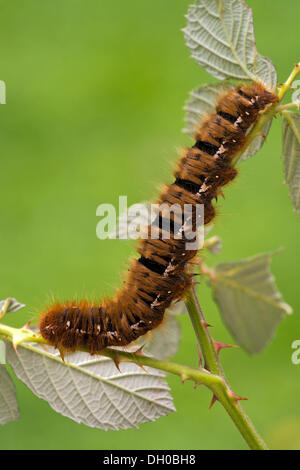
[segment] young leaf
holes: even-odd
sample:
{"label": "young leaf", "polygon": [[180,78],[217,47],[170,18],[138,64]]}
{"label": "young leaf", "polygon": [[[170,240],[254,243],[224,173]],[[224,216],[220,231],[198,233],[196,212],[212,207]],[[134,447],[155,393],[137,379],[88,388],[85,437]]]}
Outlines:
{"label": "young leaf", "polygon": [[270,271],[270,263],[274,253],[267,253],[251,258],[229,263],[223,263],[216,266],[214,272],[215,276],[210,283],[213,290],[213,296],[220,309],[221,314],[226,325],[240,345],[250,354],[259,353],[270,341],[274,334],[276,327],[286,314],[292,313],[291,307],[284,303],[281,295],[277,289],[272,275]]}
{"label": "young leaf", "polygon": [[184,32],[187,45],[192,52],[192,56],[201,67],[218,79],[223,79],[227,78],[241,80],[261,81],[271,89],[275,89],[277,77],[275,67],[270,59],[262,56],[257,52],[254,35],[252,11],[242,0],[197,0],[195,5],[190,6],[187,17],[187,25]]}
{"label": "young leaf", "polygon": [[14,313],[24,307],[25,307],[25,304],[22,304],[18,302],[15,298],[12,298],[8,299],[0,301],[0,314],[1,316],[1,312],[9,300],[7,311],[6,309],[6,313]]}
{"label": "young leaf", "polygon": [[176,317],[173,313],[171,308],[165,314],[163,323],[157,328],[150,331],[140,338],[134,343],[140,346],[144,345],[143,351],[146,355],[150,355],[158,359],[163,360],[174,356],[178,349],[181,335],[180,330],[180,326]]}
{"label": "young leaf", "polygon": [[217,255],[221,253],[222,251],[222,242],[221,238],[217,236],[213,236],[205,241],[204,244],[204,248],[210,251],[212,254]]}
{"label": "young leaf", "polygon": [[113,430],[133,428],[137,428],[139,423],[152,421],[175,410],[163,373],[147,367],[148,374],[133,363],[121,363],[119,371],[111,359],[100,356],[93,356],[83,352],[76,352],[65,357],[66,363],[62,362],[57,351],[47,345],[47,351],[35,344],[23,344],[18,347],[18,354],[16,354],[11,344],[7,343],[7,361],[12,367],[18,378],[24,382],[35,395],[47,401],[54,410],[79,423],[105,430]]}
{"label": "young leaf", "polygon": [[272,118],[271,118],[262,129],[262,135],[257,135],[250,144],[240,157],[239,162],[242,161],[246,160],[251,157],[259,151],[265,142],[265,138],[266,138],[269,132],[272,122]]}
{"label": "young leaf", "polygon": [[0,425],[3,425],[11,421],[16,421],[19,417],[18,404],[17,404],[15,388],[13,383],[4,365],[0,365]]}
{"label": "young leaf", "polygon": [[183,315],[187,313],[187,309],[184,301],[177,301],[179,302],[174,302],[168,310],[168,314],[169,313],[173,315]]}
{"label": "young leaf", "polygon": [[157,207],[154,203],[152,206],[151,202],[142,202],[131,205],[124,213],[122,213],[118,218],[115,230],[113,232],[109,233],[108,238],[115,239],[135,239],[142,238],[142,234],[146,231],[147,226],[151,224],[154,220],[158,212]]}
{"label": "young leaf", "polygon": [[224,92],[234,88],[234,86],[226,81],[214,84],[207,84],[199,87],[191,91],[189,98],[184,108],[186,112],[185,118],[186,128],[182,131],[194,138],[202,121],[208,114],[215,113],[216,103]]}
{"label": "young leaf", "polygon": [[300,214],[300,115],[293,112],[284,112],[283,129],[283,149],[282,153],[284,168],[285,180],[289,187],[290,196],[295,210]]}

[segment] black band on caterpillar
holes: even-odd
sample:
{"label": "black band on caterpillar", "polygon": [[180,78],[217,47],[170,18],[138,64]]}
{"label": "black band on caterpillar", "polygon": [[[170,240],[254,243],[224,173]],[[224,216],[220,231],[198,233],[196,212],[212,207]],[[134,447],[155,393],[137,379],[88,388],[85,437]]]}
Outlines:
{"label": "black band on caterpillar", "polygon": [[[105,300],[98,305],[83,301],[78,303],[74,302],[53,305],[40,319],[39,326],[41,334],[49,343],[62,350],[73,350],[84,347],[92,354],[100,351],[107,346],[124,346],[160,324],[165,311],[173,301],[182,298],[190,283],[190,278],[187,272],[187,264],[195,255],[196,251],[187,251],[184,237],[180,241],[173,237],[177,225],[174,220],[170,228],[170,239],[147,239],[141,241],[138,250],[140,258],[132,262],[124,289],[116,293],[113,299]],[[262,85],[255,83],[248,86],[241,86],[224,94],[217,103],[215,114],[208,116],[197,132],[195,145],[186,151],[178,165],[174,183],[166,187],[161,196],[161,203],[169,205],[200,204],[204,205],[205,224],[210,223],[216,214],[212,202],[217,196],[223,186],[235,178],[237,172],[231,165],[232,158],[244,145],[247,132],[258,118],[259,111],[278,100],[277,96],[265,89]],[[161,219],[158,218],[149,229],[155,225],[156,230],[161,231]]]}

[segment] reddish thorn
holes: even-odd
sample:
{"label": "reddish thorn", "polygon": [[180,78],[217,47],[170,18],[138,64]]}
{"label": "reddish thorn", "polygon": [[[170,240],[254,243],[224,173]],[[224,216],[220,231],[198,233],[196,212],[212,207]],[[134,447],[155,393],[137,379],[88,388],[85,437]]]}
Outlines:
{"label": "reddish thorn", "polygon": [[119,372],[121,373],[121,371],[119,367],[120,362],[118,358],[116,357],[114,357],[113,360],[116,367]]}
{"label": "reddish thorn", "polygon": [[214,394],[212,398],[211,402],[209,406],[209,410],[210,410],[218,399],[217,398],[215,394]]}
{"label": "reddish thorn", "polygon": [[137,366],[141,368],[144,372],[148,374],[149,372],[144,368],[142,364],[138,364],[136,363]]}
{"label": "reddish thorn", "polygon": [[196,388],[202,384],[195,382],[194,387],[193,386],[194,390],[198,389]]}
{"label": "reddish thorn", "polygon": [[229,389],[228,393],[230,396],[236,403],[241,400],[248,400],[248,398],[242,397],[234,393],[230,390]]}
{"label": "reddish thorn", "polygon": [[16,354],[19,355],[19,353],[17,349],[17,347],[18,345],[14,343],[13,342],[13,347]]}
{"label": "reddish thorn", "polygon": [[201,322],[204,328],[208,328],[213,326],[212,325],[207,323],[205,320],[202,320]]}
{"label": "reddish thorn", "polygon": [[63,362],[65,363],[64,354],[64,353],[63,349],[59,348],[58,348],[60,356]]}
{"label": "reddish thorn", "polygon": [[44,350],[44,351],[48,352],[48,351],[44,344],[40,344],[40,345]]}
{"label": "reddish thorn", "polygon": [[22,329],[25,329],[30,331],[30,328],[29,327],[34,318],[31,318],[23,327]]}
{"label": "reddish thorn", "polygon": [[219,355],[220,350],[226,348],[238,348],[238,346],[236,345],[226,344],[218,342],[217,342],[214,340],[213,339],[214,346],[217,353]]}
{"label": "reddish thorn", "polygon": [[143,347],[144,349],[145,345],[146,344],[142,345],[139,349],[134,352],[134,354],[141,355],[141,356],[145,356],[143,352]]}

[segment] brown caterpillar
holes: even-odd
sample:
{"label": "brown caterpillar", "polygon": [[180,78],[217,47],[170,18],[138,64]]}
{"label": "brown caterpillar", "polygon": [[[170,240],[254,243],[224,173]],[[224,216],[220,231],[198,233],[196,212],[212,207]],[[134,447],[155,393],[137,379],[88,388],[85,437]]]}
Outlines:
{"label": "brown caterpillar", "polygon": [[[108,346],[122,346],[126,345],[160,324],[166,310],[172,302],[183,297],[185,290],[190,286],[191,278],[187,270],[187,265],[197,252],[186,250],[186,239],[184,235],[180,240],[174,238],[175,226],[178,222],[176,215],[172,218],[171,239],[147,239],[140,242],[138,249],[140,257],[132,262],[126,282],[122,290],[117,292],[113,299],[104,300],[99,304],[92,304],[86,301],[55,304],[41,316],[39,324],[41,334],[48,342],[61,350],[71,351],[84,346],[92,355]],[[221,188],[236,177],[237,171],[231,164],[232,157],[244,146],[248,129],[256,122],[260,111],[270,104],[278,101],[278,97],[257,82],[250,85],[240,86],[224,94],[216,104],[216,114],[208,115],[195,136],[196,142],[192,148],[186,150],[178,165],[174,183],[166,187],[160,197],[160,202],[168,205],[179,204],[180,208],[185,204],[191,204],[194,208],[198,204],[204,204],[204,224],[210,223],[216,214],[212,202],[220,192]],[[148,229],[155,227],[161,236],[161,214]],[[195,226],[194,217],[190,228]]]}

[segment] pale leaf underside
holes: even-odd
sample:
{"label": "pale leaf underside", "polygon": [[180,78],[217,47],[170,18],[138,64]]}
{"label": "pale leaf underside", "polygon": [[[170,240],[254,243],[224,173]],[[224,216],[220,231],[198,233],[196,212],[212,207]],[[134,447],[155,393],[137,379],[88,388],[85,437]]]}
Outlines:
{"label": "pale leaf underside", "polygon": [[17,404],[15,388],[13,383],[4,365],[0,365],[0,425],[3,425],[11,421],[16,421],[19,417],[18,404]]}
{"label": "pale leaf underside", "polygon": [[150,331],[143,336],[139,338],[135,344],[141,346],[145,344],[143,351],[146,355],[150,355],[161,360],[173,357],[177,352],[179,346],[181,334],[180,330],[180,326],[176,317],[176,315],[183,313],[185,306],[184,302],[178,302],[165,312],[163,321],[161,325],[153,330]]}
{"label": "pale leaf underside", "polygon": [[185,118],[186,128],[182,131],[194,138],[202,122],[208,115],[216,112],[216,103],[224,93],[234,88],[234,86],[227,82],[220,82],[222,83],[206,84],[201,86],[191,91],[189,98],[184,108],[186,112]]}
{"label": "pale leaf underside", "polygon": [[295,210],[300,214],[300,114],[289,112],[284,115],[285,117],[283,121],[283,150],[282,154],[284,167],[285,180],[289,187],[290,196]]}
{"label": "pale leaf underside", "polygon": [[271,89],[275,89],[277,78],[275,67],[270,59],[262,56],[257,52],[254,35],[252,11],[242,0],[198,0],[195,5],[190,6],[187,17],[187,25],[184,32],[187,45],[192,52],[192,56],[201,67],[218,79],[229,79],[258,81],[262,82]]}
{"label": "pale leaf underside", "polygon": [[7,343],[7,361],[12,367],[18,378],[24,382],[35,395],[47,401],[55,411],[79,423],[105,430],[114,430],[132,428],[137,428],[140,423],[152,421],[175,410],[163,373],[147,367],[148,373],[132,363],[120,363],[120,373],[111,359],[100,356],[93,356],[83,352],[76,352],[65,357],[66,363],[62,362],[57,351],[46,345],[47,352],[35,344],[20,345],[16,354],[11,344]]}

